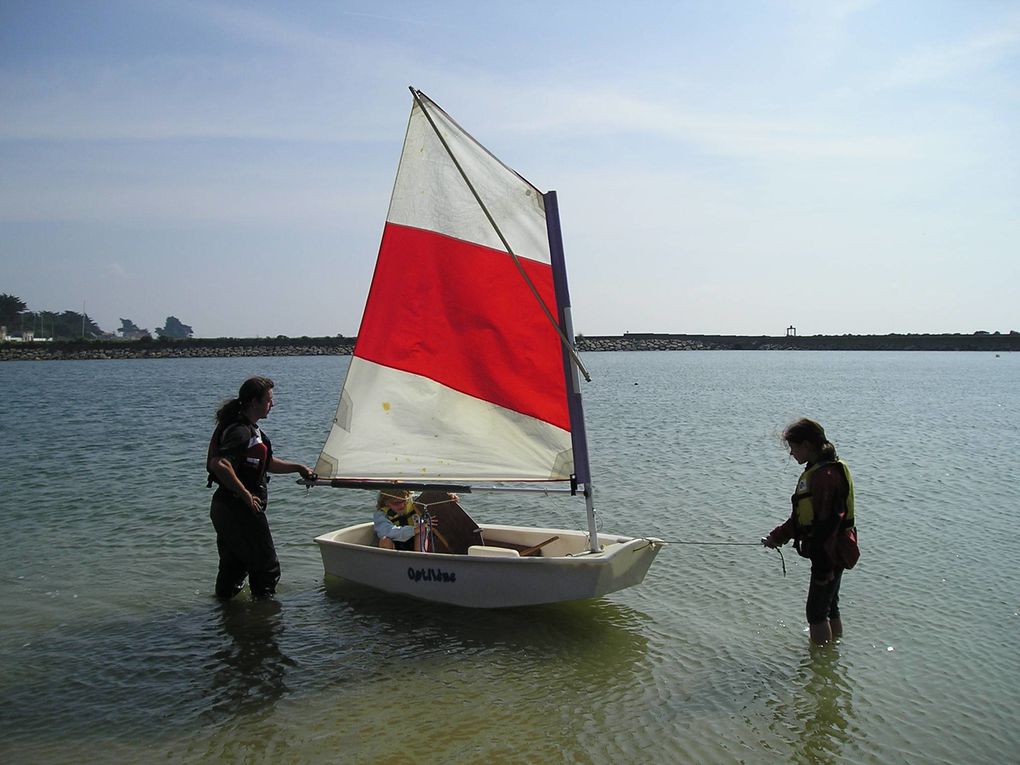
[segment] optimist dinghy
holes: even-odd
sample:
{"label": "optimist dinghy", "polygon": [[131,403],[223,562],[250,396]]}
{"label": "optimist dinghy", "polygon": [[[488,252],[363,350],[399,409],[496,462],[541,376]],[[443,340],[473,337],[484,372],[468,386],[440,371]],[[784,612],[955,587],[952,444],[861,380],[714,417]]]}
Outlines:
{"label": "optimist dinghy", "polygon": [[[579,377],[589,378],[574,348],[569,299],[555,192],[543,193],[487,151],[420,90],[411,89],[413,104],[370,291],[334,421],[316,466],[316,485],[374,490],[407,489],[434,492],[417,498],[439,518],[435,547],[426,552],[380,549],[370,522],[317,536],[326,573],[396,594],[468,607],[510,607],[599,597],[641,582],[663,542],[659,539],[622,536],[597,532]],[[464,495],[481,491],[508,491],[507,514],[511,516],[513,492],[564,493],[584,498],[587,530],[475,524],[445,493]]]}

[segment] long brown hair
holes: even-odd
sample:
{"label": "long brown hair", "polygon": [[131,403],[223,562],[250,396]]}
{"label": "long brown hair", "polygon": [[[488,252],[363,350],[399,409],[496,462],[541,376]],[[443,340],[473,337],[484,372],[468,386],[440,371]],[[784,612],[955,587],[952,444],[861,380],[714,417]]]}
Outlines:
{"label": "long brown hair", "polygon": [[273,389],[276,384],[268,377],[253,376],[245,380],[240,387],[237,398],[227,399],[222,402],[216,413],[216,422],[222,424],[236,420],[248,405],[255,400],[261,400],[269,390]]}
{"label": "long brown hair", "polygon": [[806,418],[802,418],[787,426],[783,433],[782,439],[788,444],[793,443],[807,443],[825,460],[836,460],[836,451],[834,445],[827,439],[824,429],[821,424],[816,421]]}

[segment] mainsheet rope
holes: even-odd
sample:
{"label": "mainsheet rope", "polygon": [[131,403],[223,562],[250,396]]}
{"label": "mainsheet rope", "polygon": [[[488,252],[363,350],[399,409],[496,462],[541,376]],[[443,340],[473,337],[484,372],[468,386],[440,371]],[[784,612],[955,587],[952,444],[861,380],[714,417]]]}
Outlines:
{"label": "mainsheet rope", "polygon": [[[761,542],[722,542],[675,540],[661,540],[668,544],[681,545],[712,546],[760,546]],[[431,528],[431,514],[428,510],[433,506],[456,501],[448,498],[429,503],[422,503],[414,499],[414,504],[424,507],[424,512],[419,515],[426,525],[426,536],[429,537],[436,532]],[[782,551],[778,546],[774,550],[779,554],[781,561],[783,576],[788,575],[785,563],[785,558]],[[401,499],[407,499],[400,496],[381,492],[386,498]],[[431,550],[432,539],[423,540]]]}
{"label": "mainsheet rope", "polygon": [[[712,546],[761,546],[761,542],[720,542],[698,541],[670,540],[662,540],[668,544],[683,545]],[[783,577],[787,575],[785,560],[782,551],[779,547],[775,547],[774,549],[779,555],[782,563]]]}

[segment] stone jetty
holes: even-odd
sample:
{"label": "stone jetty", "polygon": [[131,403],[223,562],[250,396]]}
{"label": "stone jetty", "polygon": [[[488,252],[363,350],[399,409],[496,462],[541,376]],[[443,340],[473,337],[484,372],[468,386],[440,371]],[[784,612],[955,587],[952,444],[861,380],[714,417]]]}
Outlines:
{"label": "stone jetty", "polygon": [[[963,351],[1008,352],[1020,351],[1020,333],[1011,333],[869,335],[811,336],[743,336],[640,333],[606,336],[578,335],[576,344],[581,352],[639,351],[794,350],[891,351]],[[343,337],[303,338],[276,337],[243,339],[230,338],[173,340],[112,340],[12,342],[0,342],[0,361],[25,360],[94,360],[226,357],[350,355],[356,339]]]}
{"label": "stone jetty", "polygon": [[170,341],[106,340],[93,341],[21,342],[0,343],[0,361],[19,360],[108,360],[146,358],[157,359],[176,358],[348,355],[353,351],[354,338],[307,338],[239,339],[228,338],[224,339],[195,339]]}
{"label": "stone jetty", "polygon": [[629,333],[617,336],[577,336],[577,346],[580,351],[675,351],[700,350],[830,350],[853,351],[983,351],[1000,352],[1020,351],[1020,333],[1012,332],[1006,334],[981,332],[973,334],[923,334],[775,336],[698,335],[647,333]]}

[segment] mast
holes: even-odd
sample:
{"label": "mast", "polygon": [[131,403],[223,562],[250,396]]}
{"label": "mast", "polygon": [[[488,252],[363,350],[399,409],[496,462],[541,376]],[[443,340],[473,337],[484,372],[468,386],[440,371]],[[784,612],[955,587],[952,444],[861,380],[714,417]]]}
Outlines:
{"label": "mast", "polygon": [[595,553],[600,550],[596,526],[588,449],[578,366],[575,362],[577,352],[573,347],[574,338],[570,302],[556,192],[550,191],[543,195],[545,204],[547,230],[549,237],[550,258],[560,326],[563,334],[569,339],[570,347],[564,346],[562,353],[569,416],[571,427],[571,436],[574,465],[574,480],[583,486],[588,524],[590,550]]}

